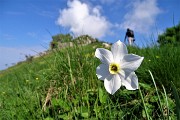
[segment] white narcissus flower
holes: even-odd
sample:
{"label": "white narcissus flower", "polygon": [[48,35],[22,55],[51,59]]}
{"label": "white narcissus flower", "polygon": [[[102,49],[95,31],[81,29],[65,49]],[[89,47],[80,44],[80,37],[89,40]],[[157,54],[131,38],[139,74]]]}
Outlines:
{"label": "white narcissus flower", "polygon": [[103,62],[97,67],[96,72],[98,79],[103,80],[104,80],[104,86],[108,93],[113,94],[122,86],[124,86],[129,90],[134,90],[138,89],[138,79],[134,71],[139,67],[144,58],[134,54],[128,54],[128,52],[125,44],[123,43],[119,40],[111,46],[111,51],[108,50],[103,48],[97,48],[95,52],[95,56],[101,60],[99,61]]}

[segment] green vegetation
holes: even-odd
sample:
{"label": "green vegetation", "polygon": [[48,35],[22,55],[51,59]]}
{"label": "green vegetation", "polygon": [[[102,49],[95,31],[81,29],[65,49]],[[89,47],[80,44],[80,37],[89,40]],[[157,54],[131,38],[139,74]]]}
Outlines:
{"label": "green vegetation", "polygon": [[[103,47],[101,43],[96,42],[85,46],[74,46],[70,48],[58,49],[51,51],[47,54],[38,58],[34,58],[30,61],[26,61],[1,72],[0,77],[0,112],[0,119],[4,120],[17,119],[19,120],[24,119],[43,119],[47,120],[70,119],[90,119],[94,120],[101,119],[123,119],[128,120],[133,119],[137,120],[142,119],[177,119],[179,114],[178,113],[179,107],[175,106],[179,103],[178,93],[180,86],[177,84],[180,78],[179,71],[180,73],[180,64],[178,64],[180,57],[178,55],[180,51],[179,47],[165,47],[160,48],[156,46],[149,48],[128,47],[129,53],[133,53],[144,57],[144,61],[140,67],[136,72],[137,76],[138,76],[140,89],[135,91],[129,91],[122,87],[113,95],[108,94],[105,89],[102,81],[97,79],[96,74],[96,67],[101,63],[98,59],[94,57],[94,52],[97,47]],[[175,84],[171,88],[171,80]]]}
{"label": "green vegetation", "polygon": [[74,39],[73,38],[70,34],[58,34],[54,36],[52,36],[53,39],[51,43],[50,44],[51,49],[63,48],[69,46],[73,46],[73,44],[79,45],[80,44],[86,45],[97,41],[97,39],[95,39],[88,35],[83,35],[78,37]]}
{"label": "green vegetation", "polygon": [[63,43],[64,42],[69,42],[74,38],[69,34],[59,34],[52,36],[53,40],[51,41],[57,41],[58,43],[58,41]]}
{"label": "green vegetation", "polygon": [[179,24],[173,27],[169,28],[167,28],[165,32],[162,34],[158,36],[158,42],[161,46],[166,45],[171,45],[176,46],[180,44],[180,22]]}
{"label": "green vegetation", "polygon": [[50,44],[51,49],[58,48],[58,42],[65,43],[65,42],[69,42],[73,40],[73,37],[69,34],[58,34],[53,36],[52,37],[52,42]]}

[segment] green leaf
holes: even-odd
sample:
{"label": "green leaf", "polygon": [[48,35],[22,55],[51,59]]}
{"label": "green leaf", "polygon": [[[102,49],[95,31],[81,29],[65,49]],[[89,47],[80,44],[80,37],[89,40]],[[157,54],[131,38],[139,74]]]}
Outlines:
{"label": "green leaf", "polygon": [[72,115],[68,114],[61,114],[63,115],[58,115],[58,118],[60,118],[64,120],[71,120],[72,119]]}
{"label": "green leaf", "polygon": [[58,100],[54,99],[52,99],[52,102],[53,106],[59,106],[64,109],[64,110],[69,111],[70,109],[69,105],[63,100],[59,99]]}
{"label": "green leaf", "polygon": [[72,103],[74,103],[75,107],[78,103],[80,101],[78,99],[74,99],[73,98]]}
{"label": "green leaf", "polygon": [[87,118],[88,118],[89,114],[88,109],[88,107],[84,106],[81,107],[80,108],[79,106],[78,111],[82,117]]}
{"label": "green leaf", "polygon": [[157,102],[158,101],[158,97],[156,96],[151,96],[150,98],[150,102]]}
{"label": "green leaf", "polygon": [[55,120],[53,118],[49,117],[48,117],[43,120]]}
{"label": "green leaf", "polygon": [[142,83],[139,83],[140,86],[146,90],[151,90],[152,88],[150,85]]}
{"label": "green leaf", "polygon": [[99,99],[102,104],[105,103],[106,103],[107,97],[107,96],[101,88],[99,88]]}
{"label": "green leaf", "polygon": [[95,89],[88,89],[87,92],[88,93],[91,95],[94,95],[95,92],[96,94],[97,90]]}
{"label": "green leaf", "polygon": [[88,112],[83,112],[85,113],[81,113],[81,116],[85,118],[88,118],[89,115]]}

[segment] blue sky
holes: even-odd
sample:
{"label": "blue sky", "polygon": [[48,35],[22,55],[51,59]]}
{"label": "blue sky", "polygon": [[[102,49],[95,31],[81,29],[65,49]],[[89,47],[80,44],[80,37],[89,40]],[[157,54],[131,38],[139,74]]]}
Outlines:
{"label": "blue sky", "polygon": [[49,44],[51,40],[51,35],[55,35],[59,33],[71,33],[74,37],[84,34],[88,34],[92,36],[108,42],[112,43],[120,39],[123,42],[127,26],[128,27],[134,29],[136,40],[136,44],[140,46],[151,42],[153,36],[155,41],[157,37],[157,34],[161,33],[168,27],[172,27],[174,23],[176,26],[180,20],[180,12],[179,14],[180,0],[0,0],[0,70],[4,69],[16,62],[24,60],[25,58],[24,56],[29,54],[34,55],[45,50],[49,48]]}

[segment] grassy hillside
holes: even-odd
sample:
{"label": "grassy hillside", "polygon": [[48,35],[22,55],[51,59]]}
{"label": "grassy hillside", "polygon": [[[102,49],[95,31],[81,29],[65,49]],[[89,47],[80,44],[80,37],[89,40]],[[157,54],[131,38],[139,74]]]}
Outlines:
{"label": "grassy hillside", "polygon": [[[23,62],[6,70],[0,72],[0,119],[4,120],[17,119],[19,120],[24,119],[43,119],[47,120],[68,119],[123,119],[127,120],[134,119],[176,119],[179,114],[175,111],[179,109],[176,104],[178,104],[176,94],[172,92],[171,81],[174,83],[178,91],[180,91],[180,64],[178,63],[180,59],[180,47],[164,47],[160,48],[156,47],[139,48],[135,47],[128,47],[129,53],[133,53],[144,57],[144,61],[140,67],[136,72],[137,76],[138,76],[140,89],[135,91],[129,91],[122,87],[113,95],[108,94],[105,90],[103,82],[97,79],[96,74],[96,67],[101,63],[98,59],[94,57],[94,52],[97,47],[102,47],[101,43],[95,43],[85,46],[76,46],[59,50],[55,50],[44,56],[29,61]],[[154,86],[153,77],[157,86],[157,87]],[[153,76],[151,76],[149,70],[151,71]]]}

